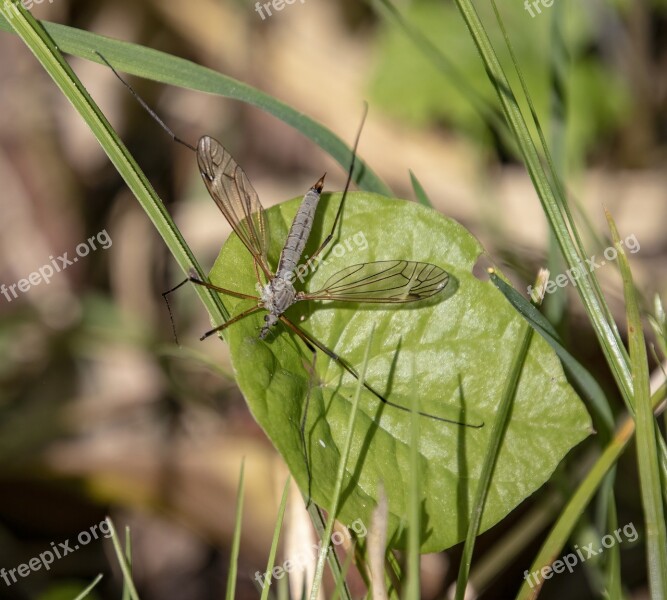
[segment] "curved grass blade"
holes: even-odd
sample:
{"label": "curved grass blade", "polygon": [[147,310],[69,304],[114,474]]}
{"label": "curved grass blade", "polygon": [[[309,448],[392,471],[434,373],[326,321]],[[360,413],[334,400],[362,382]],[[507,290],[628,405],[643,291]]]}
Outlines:
{"label": "curved grass blade", "polygon": [[346,472],[346,468],[351,448],[355,422],[362,388],[370,355],[370,350],[374,331],[372,326],[369,334],[363,361],[360,370],[348,423],[346,439],[340,457],[335,485],[328,511],[328,519],[322,539],[325,543],[321,548],[318,556],[313,584],[310,595],[310,600],[317,600],[324,571],[324,564],[329,552],[329,544],[332,534],[334,522],[337,516],[343,489],[343,482]]}
{"label": "curved grass blade", "polygon": [[[661,435],[655,426],[655,419],[650,402],[648,360],[636,290],[625,252],[621,250],[618,255],[618,263],[623,281],[628,329],[628,337],[634,389],[634,404],[636,425],[637,455],[641,495],[646,524],[646,539],[649,586],[652,598],[667,598],[667,530],[662,499],[662,485],[658,462],[659,448],[656,442],[656,435]],[[609,212],[605,211],[612,234],[613,241],[618,244],[620,240],[615,223]]]}
{"label": "curved grass blade", "polygon": [[82,600],[87,597],[90,593],[97,585],[103,578],[103,574],[99,573],[96,577],[91,583],[91,584],[84,589],[81,593],[74,598],[74,600]]}
{"label": "curved grass blade", "polygon": [[130,567],[122,548],[114,525],[109,516],[106,520],[110,530],[114,550],[123,576],[124,588],[128,590],[129,595],[132,600],[139,600],[139,597],[131,575]]}
{"label": "curved grass blade", "polygon": [[409,171],[411,182],[417,201],[424,206],[432,208],[433,206],[429,198],[420,182],[415,175],[411,169]]}
{"label": "curved grass blade", "polygon": [[489,441],[488,448],[475,494],[475,499],[464,546],[462,559],[458,575],[455,596],[456,600],[464,600],[476,537],[478,535],[482,516],[496,462],[508,423],[516,392],[533,334],[533,330],[525,321],[518,335],[521,341],[510,372],[507,377],[504,392],[501,398],[496,418],[493,425]]}
{"label": "curved grass blade", "polygon": [[[131,570],[132,564],[132,551],[131,534],[130,527],[126,525],[125,530],[125,558],[128,566]],[[128,586],[126,581],[124,579],[123,585],[122,600],[130,600],[130,590]]]}
{"label": "curved grass blade", "polygon": [[238,566],[238,560],[242,522],[244,494],[244,474],[245,458],[241,463],[236,502],[235,524],[231,550],[226,593],[225,600],[233,600],[235,596],[235,592]]}
{"label": "curved grass blade", "polygon": [[565,348],[560,341],[556,331],[548,320],[529,302],[517,291],[494,273],[490,273],[490,280],[505,296],[514,307],[529,323],[550,345],[560,358],[570,375],[577,383],[578,387],[588,399],[596,417],[596,426],[601,435],[603,445],[607,443],[613,435],[614,429],[614,418],[608,400],[601,387],[593,377]]}
{"label": "curved grass blade", "polygon": [[[519,145],[523,159],[545,213],[557,239],[564,257],[570,269],[580,268],[587,256],[568,208],[565,194],[554,170],[550,167],[548,171],[542,163],[538,150],[532,138],[516,97],[475,8],[470,0],[456,0],[457,5],[481,56],[487,73],[498,94],[507,122]],[[616,382],[627,402],[632,396],[632,381],[626,353],[613,321],[609,321],[609,309],[598,293],[599,286],[593,273],[588,273],[579,279],[577,288]]]}
{"label": "curved grass blade", "polygon": [[[632,417],[626,417],[622,423],[617,427],[614,437],[604,450],[602,454],[572,495],[567,505],[561,512],[558,520],[543,543],[529,570],[531,572],[539,571],[544,567],[550,565],[556,556],[561,554],[565,544],[569,538],[587,506],[609,472],[616,464],[635,432],[635,423]],[[525,580],[517,596],[517,600],[527,600],[537,597],[545,580],[540,579],[537,584],[531,585]],[[663,384],[652,396],[650,404],[653,411],[667,397],[667,384]]]}
{"label": "curved grass blade", "polygon": [[[297,130],[322,148],[346,169],[352,161],[352,151],[342,140],[328,129],[314,120],[256,88],[193,62],[139,45],[121,41],[63,25],[47,22],[41,23],[61,51],[101,64],[105,64],[96,52],[102,53],[118,70],[163,83],[214,94],[244,102],[271,114]],[[391,191],[366,164],[358,158],[352,178],[360,188],[389,196]],[[7,18],[0,19],[0,29],[11,32],[12,28]]]}
{"label": "curved grass blade", "polygon": [[270,588],[271,576],[275,562],[279,538],[282,527],[285,511],[291,479],[292,478],[288,476],[284,487],[273,536],[266,569],[267,577],[264,582],[261,596],[261,600],[267,600]]}

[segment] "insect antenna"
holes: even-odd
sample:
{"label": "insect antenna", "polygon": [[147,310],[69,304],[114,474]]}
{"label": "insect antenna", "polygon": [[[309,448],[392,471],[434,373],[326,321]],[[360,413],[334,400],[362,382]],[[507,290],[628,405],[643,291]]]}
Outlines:
{"label": "insect antenna", "polygon": [[136,91],[131,84],[122,77],[120,75],[113,66],[99,51],[95,50],[95,54],[107,65],[119,80],[129,91],[144,109],[174,141],[181,144],[195,152],[197,151],[196,147],[178,137]]}
{"label": "insect antenna", "polygon": [[306,264],[310,270],[312,267],[312,260],[321,253],[334,237],[336,228],[341,216],[346,197],[353,178],[353,174],[356,163],[358,145],[368,112],[368,104],[364,101],[364,108],[361,121],[357,131],[352,151],[352,156],[349,168],[346,182],[335,218],[330,232],[310,258]]}

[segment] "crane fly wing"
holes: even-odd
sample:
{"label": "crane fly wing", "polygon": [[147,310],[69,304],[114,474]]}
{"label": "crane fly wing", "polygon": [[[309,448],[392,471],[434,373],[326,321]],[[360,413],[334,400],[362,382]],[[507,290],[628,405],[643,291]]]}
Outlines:
{"label": "crane fly wing", "polygon": [[400,260],[393,261],[379,261],[352,265],[339,271],[329,278],[320,290],[302,295],[304,300],[332,300],[357,302],[400,303],[416,301],[428,298],[443,290],[449,281],[449,274],[441,268],[428,263]]}
{"label": "crane fly wing", "polygon": [[265,214],[257,193],[243,170],[236,162],[228,151],[216,140],[208,136],[203,136],[199,141],[197,148],[197,158],[200,172],[209,193],[235,232],[267,276],[271,278],[271,271],[268,264],[267,253],[269,240]]}

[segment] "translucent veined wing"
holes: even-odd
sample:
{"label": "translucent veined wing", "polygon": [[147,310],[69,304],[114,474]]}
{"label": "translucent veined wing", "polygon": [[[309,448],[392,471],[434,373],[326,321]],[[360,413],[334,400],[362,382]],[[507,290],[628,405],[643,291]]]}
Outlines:
{"label": "translucent veined wing", "polygon": [[209,193],[235,232],[253,256],[268,278],[272,276],[267,260],[268,236],[265,213],[258,196],[245,173],[228,152],[218,141],[208,136],[204,136],[198,141],[197,158],[200,172]]}
{"label": "translucent veined wing", "polygon": [[381,261],[357,264],[345,268],[331,276],[320,290],[303,294],[302,299],[351,301],[357,302],[400,303],[416,301],[431,297],[444,289],[450,279],[448,273],[441,268],[428,263],[400,260]]}

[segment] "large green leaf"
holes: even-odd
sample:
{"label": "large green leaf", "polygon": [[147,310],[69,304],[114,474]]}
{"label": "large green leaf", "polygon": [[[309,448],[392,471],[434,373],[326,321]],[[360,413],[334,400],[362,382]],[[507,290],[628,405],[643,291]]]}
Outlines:
{"label": "large green leaf", "polygon": [[[460,224],[415,204],[363,192],[349,194],[340,234],[319,269],[306,282],[306,289],[316,289],[333,273],[347,265],[376,260],[405,259],[436,263],[452,275],[446,290],[435,298],[415,304],[387,306],[340,303],[299,303],[290,308],[286,315],[351,363],[360,365],[371,326],[376,326],[367,373],[368,382],[395,402],[407,407],[415,400],[421,410],[447,418],[487,424],[478,430],[420,417],[420,476],[422,493],[422,551],[440,551],[464,538],[469,513],[494,416],[518,340],[521,319],[495,287],[472,276],[472,269],[483,248]],[[591,432],[590,419],[583,405],[566,380],[557,357],[542,337],[534,336],[519,383],[511,420],[499,454],[481,529],[489,529],[549,478],[564,455]],[[301,488],[307,490],[307,473],[300,440],[299,425],[309,382],[310,355],[298,338],[279,324],[272,339],[261,341],[258,337],[264,311],[233,325],[225,332],[239,384],[254,415],[284,457]],[[359,518],[368,526],[381,481],[390,501],[390,533],[402,545],[401,520],[408,508],[410,418],[407,413],[383,404],[367,390],[363,391],[339,518],[346,525]],[[325,506],[332,489],[356,381],[325,355],[319,355],[307,427],[308,452],[312,470],[312,497]],[[256,293],[256,278],[250,255],[234,235],[223,248],[210,276],[213,282],[226,288]],[[272,236],[269,260],[275,265],[299,198],[266,211]],[[312,252],[331,225],[340,194],[324,195],[306,253]],[[224,298],[232,315],[249,305],[250,301]]]}

